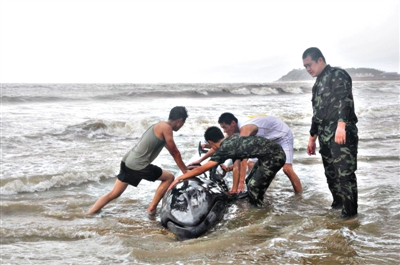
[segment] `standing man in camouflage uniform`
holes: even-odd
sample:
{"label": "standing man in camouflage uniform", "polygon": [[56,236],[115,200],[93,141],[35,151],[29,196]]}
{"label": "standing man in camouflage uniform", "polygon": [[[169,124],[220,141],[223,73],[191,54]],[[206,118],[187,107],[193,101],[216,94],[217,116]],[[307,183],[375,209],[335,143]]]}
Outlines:
{"label": "standing man in camouflage uniform", "polygon": [[304,52],[302,57],[304,66],[310,75],[317,78],[312,90],[312,98],[313,114],[307,151],[308,155],[315,155],[316,143],[316,139],[319,138],[320,152],[322,158],[328,185],[333,197],[332,208],[338,209],[342,209],[341,217],[346,219],[356,215],[358,206],[357,202],[358,196],[357,185],[357,181],[355,173],[357,166],[358,130],[356,126],[357,118],[354,109],[354,104],[352,92],[352,80],[348,73],[342,69],[332,67],[326,64],[324,56],[318,48],[311,47]]}
{"label": "standing man in camouflage uniform", "polygon": [[201,166],[194,169],[175,179],[170,186],[169,190],[178,182],[191,177],[197,176],[224,162],[228,159],[237,160],[235,159],[259,158],[246,180],[250,203],[258,207],[263,205],[264,194],[278,171],[282,168],[285,163],[286,159],[285,153],[280,145],[262,137],[254,136],[233,136],[225,138],[221,130],[217,126],[212,126],[207,129],[205,133],[205,139],[215,151],[208,162]]}

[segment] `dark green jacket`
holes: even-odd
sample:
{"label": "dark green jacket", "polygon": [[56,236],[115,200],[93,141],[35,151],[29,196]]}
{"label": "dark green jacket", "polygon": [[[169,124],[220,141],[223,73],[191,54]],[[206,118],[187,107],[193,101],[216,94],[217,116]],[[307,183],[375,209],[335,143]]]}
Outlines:
{"label": "dark green jacket", "polygon": [[210,160],[218,163],[222,163],[228,159],[237,160],[235,159],[257,158],[262,161],[270,160],[282,155],[285,161],[285,154],[282,148],[279,144],[273,142],[265,138],[256,136],[235,136],[235,135],[224,139],[221,144],[220,148],[211,156]]}
{"label": "dark green jacket", "polygon": [[311,136],[317,134],[319,137],[323,137],[327,140],[334,136],[338,122],[345,122],[348,127],[356,124],[358,120],[354,110],[354,104],[352,92],[352,80],[349,74],[345,70],[327,65],[320,75],[317,78],[312,90],[312,100],[313,112],[312,123],[310,131]]}

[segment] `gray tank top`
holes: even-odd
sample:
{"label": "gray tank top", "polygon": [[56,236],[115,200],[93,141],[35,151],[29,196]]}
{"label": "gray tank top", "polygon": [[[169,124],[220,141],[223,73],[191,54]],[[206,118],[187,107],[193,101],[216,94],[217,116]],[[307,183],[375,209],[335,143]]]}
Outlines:
{"label": "gray tank top", "polygon": [[155,124],[148,128],[142,136],[138,143],[124,156],[122,160],[129,169],[135,170],[139,170],[143,169],[151,163],[159,154],[165,145],[165,141],[159,139],[154,133],[154,128]]}

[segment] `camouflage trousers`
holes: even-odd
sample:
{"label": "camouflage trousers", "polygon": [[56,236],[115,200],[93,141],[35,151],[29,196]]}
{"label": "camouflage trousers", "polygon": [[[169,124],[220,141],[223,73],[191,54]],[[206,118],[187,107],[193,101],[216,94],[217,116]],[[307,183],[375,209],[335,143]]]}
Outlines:
{"label": "camouflage trousers", "polygon": [[250,203],[255,206],[259,207],[263,205],[264,195],[266,191],[270,185],[276,174],[283,166],[286,160],[286,156],[283,150],[281,150],[275,154],[274,153],[274,157],[269,157],[264,160],[258,159],[257,163],[254,166],[246,179],[247,190],[249,195]]}
{"label": "camouflage trousers", "polygon": [[357,180],[355,173],[357,166],[357,160],[358,138],[357,134],[346,132],[346,144],[340,145],[335,142],[333,137],[327,141],[319,137],[320,151],[322,158],[328,185],[333,197],[332,208],[342,209],[342,213],[341,217],[346,218],[353,216],[357,214],[358,202],[357,204],[358,199]]}

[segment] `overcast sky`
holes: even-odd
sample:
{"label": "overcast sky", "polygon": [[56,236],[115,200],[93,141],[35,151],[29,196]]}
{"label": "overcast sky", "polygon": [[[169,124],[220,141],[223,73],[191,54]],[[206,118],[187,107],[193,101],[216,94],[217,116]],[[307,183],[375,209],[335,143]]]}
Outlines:
{"label": "overcast sky", "polygon": [[351,1],[322,1],[282,0],[278,1],[226,0],[199,1],[189,0],[176,1],[166,0],[159,1],[153,0],[50,0],[46,1],[32,0],[0,0],[0,82],[7,83],[147,83],[192,82],[268,82],[275,81],[293,69],[302,68],[302,53],[306,48],[314,46],[320,48],[329,64],[346,68],[353,67],[368,67],[390,72],[399,72],[399,0]]}

